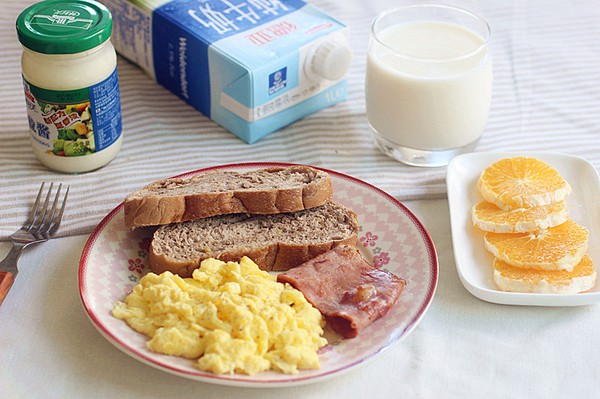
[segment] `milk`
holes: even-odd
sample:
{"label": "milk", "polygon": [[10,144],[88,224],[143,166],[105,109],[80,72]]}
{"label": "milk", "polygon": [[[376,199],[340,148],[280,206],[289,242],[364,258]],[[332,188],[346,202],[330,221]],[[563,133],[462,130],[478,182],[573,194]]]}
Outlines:
{"label": "milk", "polygon": [[373,39],[368,54],[366,88],[367,111],[369,123],[376,134],[400,146],[421,150],[442,150],[466,146],[476,141],[483,132],[491,101],[492,79],[492,63],[483,38],[474,32],[452,23],[431,20],[401,23],[384,28],[377,35],[378,41]]}
{"label": "milk", "polygon": [[119,53],[138,65],[159,83],[216,122],[249,143],[254,143],[268,134],[301,118],[345,99],[347,83],[345,77],[351,62],[351,52],[348,42],[348,27],[301,0],[102,0],[113,13],[113,43]]}

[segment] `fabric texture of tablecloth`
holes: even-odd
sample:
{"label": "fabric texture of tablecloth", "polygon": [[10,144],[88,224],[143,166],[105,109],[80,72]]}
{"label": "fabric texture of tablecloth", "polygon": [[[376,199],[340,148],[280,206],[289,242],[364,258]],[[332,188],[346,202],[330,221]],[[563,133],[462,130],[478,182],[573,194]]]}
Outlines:
{"label": "fabric texture of tablecloth", "polygon": [[[354,60],[348,76],[348,97],[346,101],[311,115],[272,134],[253,145],[246,144],[154,82],[137,67],[119,56],[118,62],[123,116],[124,144],[117,158],[104,168],[87,174],[69,175],[52,172],[40,164],[31,150],[20,72],[21,47],[17,39],[14,24],[18,15],[31,1],[3,1],[0,17],[0,91],[0,239],[4,239],[22,223],[41,181],[55,181],[71,184],[69,206],[59,235],[87,233],[129,193],[152,181],[209,166],[240,162],[279,161],[316,165],[349,174],[375,185],[400,199],[444,197],[446,168],[418,168],[406,166],[384,156],[374,147],[369,136],[364,101],[364,76],[370,24],[374,16],[388,7],[410,3],[406,1],[314,0],[309,2],[350,26]],[[595,1],[583,0],[572,2],[532,0],[484,1],[457,0],[450,3],[473,10],[486,18],[492,29],[491,47],[495,76],[492,107],[486,130],[476,150],[547,151],[566,153],[584,157],[596,167],[600,167],[600,111],[600,67],[600,9]]]}

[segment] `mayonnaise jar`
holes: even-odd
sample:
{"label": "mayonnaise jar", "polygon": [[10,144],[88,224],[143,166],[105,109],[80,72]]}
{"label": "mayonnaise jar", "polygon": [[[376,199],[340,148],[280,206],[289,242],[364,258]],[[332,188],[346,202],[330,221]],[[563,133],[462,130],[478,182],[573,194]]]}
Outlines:
{"label": "mayonnaise jar", "polygon": [[42,164],[53,170],[69,173],[80,173],[95,170],[109,163],[118,154],[122,141],[122,124],[116,53],[110,41],[112,18],[108,9],[100,3],[90,0],[47,0],[33,5],[22,12],[16,23],[18,37],[23,46],[22,63],[22,73],[31,141],[34,152]]}

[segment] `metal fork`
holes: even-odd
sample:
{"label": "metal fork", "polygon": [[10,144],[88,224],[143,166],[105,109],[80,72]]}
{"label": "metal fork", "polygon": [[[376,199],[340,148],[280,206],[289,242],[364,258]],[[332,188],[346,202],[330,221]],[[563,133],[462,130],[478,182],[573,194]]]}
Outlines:
{"label": "metal fork", "polygon": [[12,243],[12,248],[5,258],[0,263],[0,306],[8,293],[18,273],[17,262],[24,248],[32,244],[44,242],[53,237],[59,228],[66,205],[69,190],[69,186],[66,186],[66,191],[61,205],[59,205],[60,194],[63,187],[62,182],[59,186],[50,209],[49,209],[54,183],[50,183],[45,199],[41,204],[42,195],[43,196],[45,183],[42,183],[33,206],[29,214],[27,219],[21,228],[9,236]]}

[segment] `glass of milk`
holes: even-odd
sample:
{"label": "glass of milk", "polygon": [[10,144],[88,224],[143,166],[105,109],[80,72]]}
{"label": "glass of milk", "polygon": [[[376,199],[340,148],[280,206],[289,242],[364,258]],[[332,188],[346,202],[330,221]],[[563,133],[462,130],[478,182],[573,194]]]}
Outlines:
{"label": "glass of milk", "polygon": [[368,53],[366,79],[366,102],[368,121],[376,145],[383,153],[403,163],[416,166],[437,167],[447,165],[451,158],[461,153],[472,150],[483,133],[490,107],[493,80],[491,56],[488,47],[490,27],[484,19],[466,10],[447,5],[419,4],[390,9],[377,16],[373,22]]}

